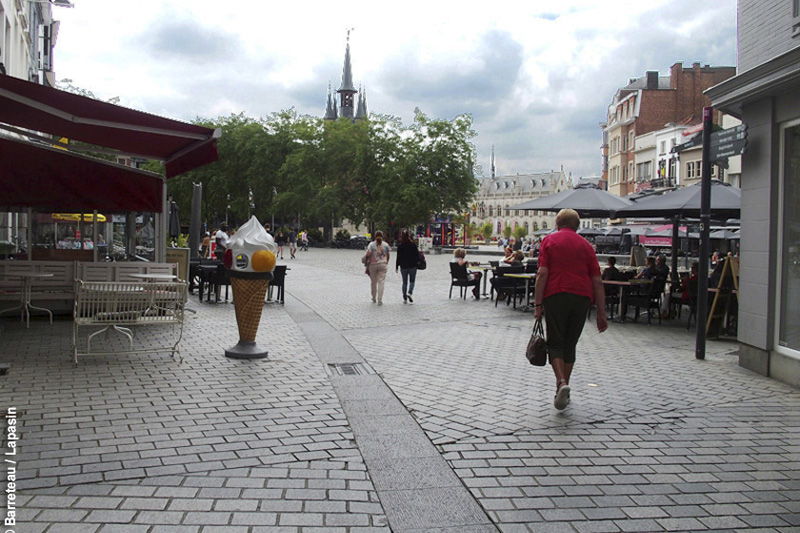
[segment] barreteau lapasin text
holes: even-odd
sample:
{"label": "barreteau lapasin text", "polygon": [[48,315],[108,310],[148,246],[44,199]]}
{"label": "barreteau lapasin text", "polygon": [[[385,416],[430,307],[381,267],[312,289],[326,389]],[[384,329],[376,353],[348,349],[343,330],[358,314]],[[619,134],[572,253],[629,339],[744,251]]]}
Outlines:
{"label": "barreteau lapasin text", "polygon": [[[19,436],[17,422],[17,411],[15,407],[9,407],[5,415],[6,423],[6,432],[5,439],[6,443],[3,457],[6,468],[6,485],[5,483],[6,505],[5,516],[3,521],[4,527],[12,527],[16,526],[16,511],[17,489],[16,482],[17,452]],[[6,529],[3,533],[14,533],[14,529]]]}

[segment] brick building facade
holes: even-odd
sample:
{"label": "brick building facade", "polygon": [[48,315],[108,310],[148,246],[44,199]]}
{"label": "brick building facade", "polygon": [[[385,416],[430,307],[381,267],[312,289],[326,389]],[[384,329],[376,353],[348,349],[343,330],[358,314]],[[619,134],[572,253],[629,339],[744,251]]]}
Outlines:
{"label": "brick building facade", "polygon": [[707,89],[735,75],[736,67],[713,67],[695,62],[690,68],[684,68],[682,63],[675,63],[670,69],[670,76],[660,76],[658,72],[650,71],[643,77],[630,80],[628,85],[617,90],[609,106],[606,123],[601,124],[604,134],[604,167],[609,191],[623,197],[636,191],[635,137],[660,130],[670,124],[696,124],[702,121],[702,108],[711,104],[710,100],[702,93]]}

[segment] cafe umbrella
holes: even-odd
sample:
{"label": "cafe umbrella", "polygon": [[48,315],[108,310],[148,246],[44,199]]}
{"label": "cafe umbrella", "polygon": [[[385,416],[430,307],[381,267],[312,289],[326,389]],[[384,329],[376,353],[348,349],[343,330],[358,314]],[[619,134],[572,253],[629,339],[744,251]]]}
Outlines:
{"label": "cafe umbrella", "polygon": [[179,211],[177,203],[173,201],[170,201],[169,211],[168,226],[168,230],[170,238],[178,238],[181,233],[180,226],[180,222]]}
{"label": "cafe umbrella", "polygon": [[615,212],[623,208],[630,206],[632,202],[601,189],[592,184],[581,184],[576,187],[529,201],[515,206],[511,206],[510,210],[531,210],[557,212],[563,209],[573,209],[583,218],[607,218]]}
{"label": "cafe umbrella", "polygon": [[[700,212],[701,188],[699,183],[659,195],[647,196],[615,211],[615,217],[669,218],[677,216],[681,218],[700,218]],[[739,217],[741,206],[741,190],[718,180],[711,180],[711,215],[713,219],[720,220]]]}

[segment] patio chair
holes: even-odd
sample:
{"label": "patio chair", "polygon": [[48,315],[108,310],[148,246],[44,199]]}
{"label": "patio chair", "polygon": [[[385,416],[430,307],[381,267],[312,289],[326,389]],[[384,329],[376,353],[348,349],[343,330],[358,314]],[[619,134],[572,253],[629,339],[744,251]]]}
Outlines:
{"label": "patio chair", "polygon": [[634,321],[637,321],[640,308],[646,309],[648,318],[648,325],[651,324],[652,310],[656,310],[660,326],[661,322],[661,314],[660,309],[662,297],[664,291],[666,280],[659,277],[654,277],[652,282],[636,289],[632,287],[630,292],[626,299],[626,306],[631,306],[635,307],[635,312]]}
{"label": "patio chair", "polygon": [[500,294],[505,297],[507,305],[511,303],[513,298],[513,307],[516,308],[517,297],[523,298],[525,294],[526,280],[518,278],[510,278],[505,276],[505,274],[516,273],[525,273],[525,266],[515,267],[510,266],[499,268],[493,271],[493,277],[490,281],[492,286],[492,292],[496,293],[495,302],[495,308],[499,300]]}
{"label": "patio chair", "polygon": [[456,286],[460,288],[460,297],[466,300],[467,288],[470,287],[477,287],[480,283],[480,279],[470,279],[470,277],[466,265],[460,265],[452,261],[450,264],[451,282],[449,296],[451,299],[453,287]]}
{"label": "patio chair", "polygon": [[605,297],[605,302],[607,310],[609,314],[609,318],[612,319],[614,318],[614,313],[615,309],[618,309],[620,302],[620,289],[618,286],[610,285],[604,285]]}
{"label": "patio chair", "polygon": [[273,272],[273,280],[270,282],[268,290],[267,301],[272,301],[274,288],[278,290],[275,296],[275,303],[284,304],[284,285],[287,267],[284,265],[277,265]]}

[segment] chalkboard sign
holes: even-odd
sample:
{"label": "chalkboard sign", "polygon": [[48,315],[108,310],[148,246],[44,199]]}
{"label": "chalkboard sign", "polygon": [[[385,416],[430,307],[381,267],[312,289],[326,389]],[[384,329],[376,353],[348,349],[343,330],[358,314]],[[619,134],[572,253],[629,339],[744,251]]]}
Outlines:
{"label": "chalkboard sign", "polygon": [[709,287],[715,289],[713,301],[708,316],[706,334],[709,339],[719,337],[722,333],[733,334],[737,326],[738,302],[738,283],[739,265],[738,258],[730,257],[725,258],[721,273],[716,287]]}

